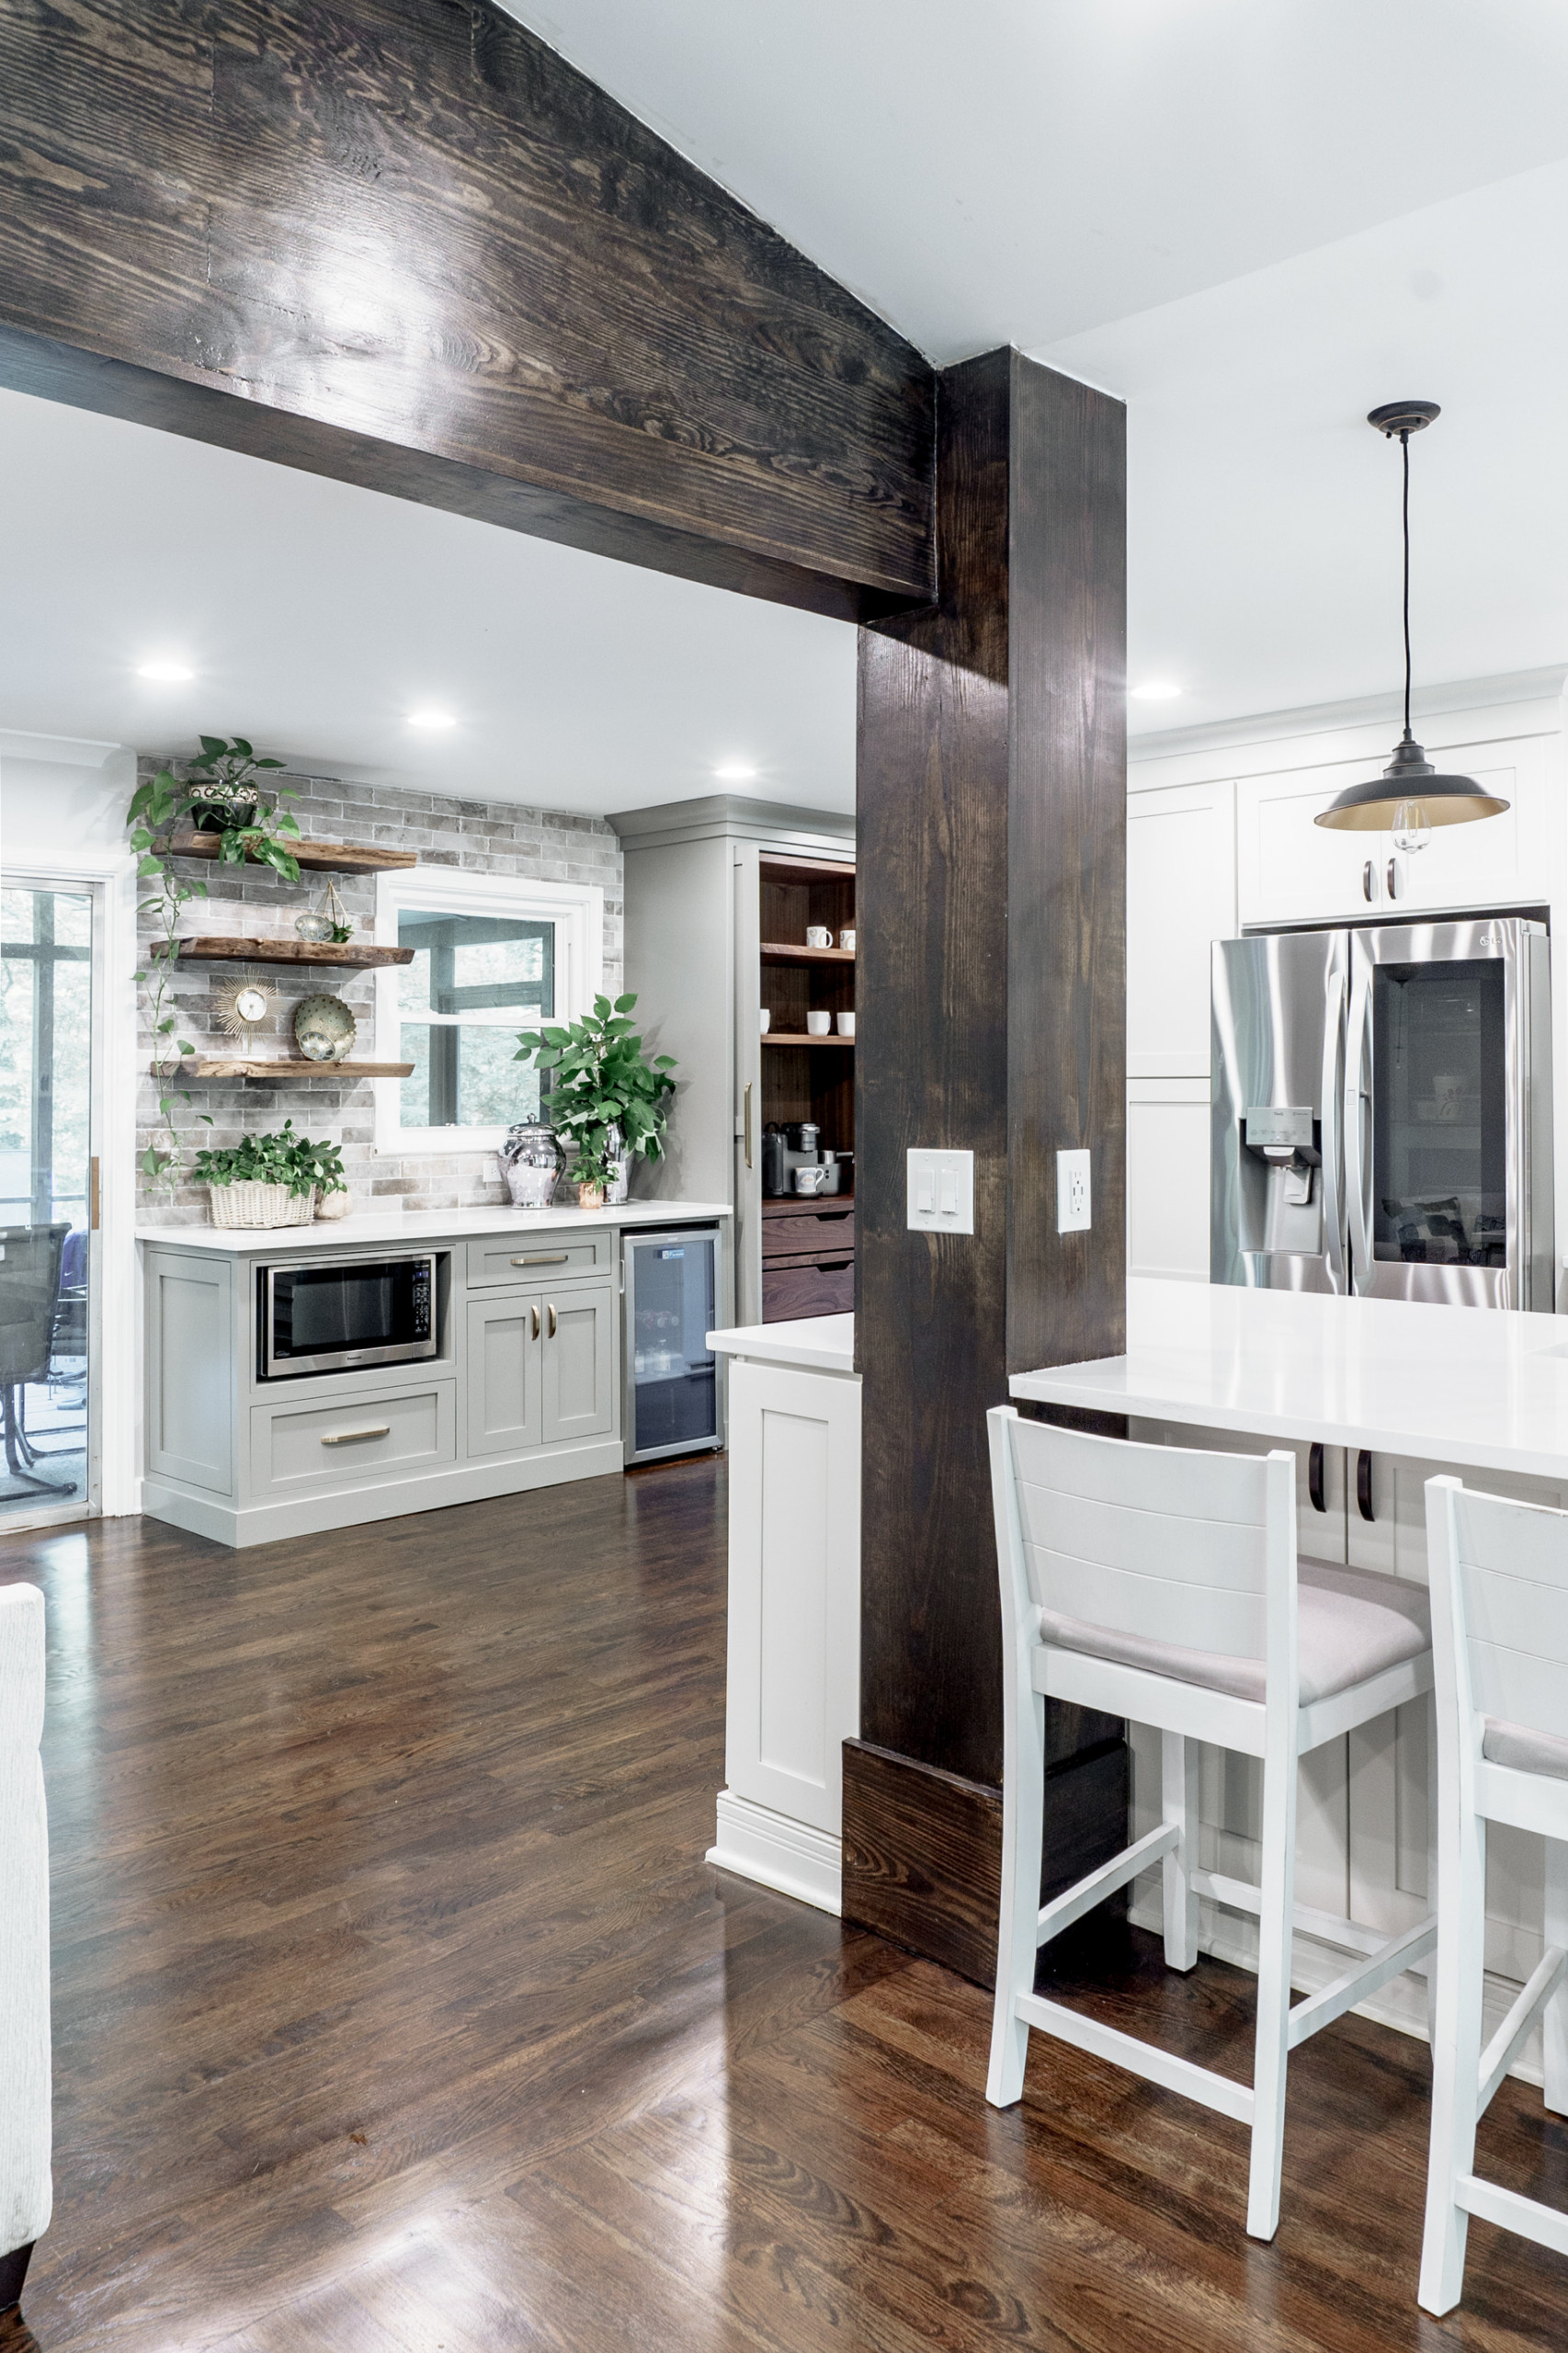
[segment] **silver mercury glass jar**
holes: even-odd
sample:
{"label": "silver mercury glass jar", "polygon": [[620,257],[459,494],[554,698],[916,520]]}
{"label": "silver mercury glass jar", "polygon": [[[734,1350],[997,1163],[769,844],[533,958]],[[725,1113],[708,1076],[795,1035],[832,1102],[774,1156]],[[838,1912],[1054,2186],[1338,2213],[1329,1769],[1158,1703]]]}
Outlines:
{"label": "silver mercury glass jar", "polygon": [[513,1205],[519,1207],[541,1209],[551,1207],[562,1162],[554,1130],[545,1123],[520,1123],[510,1127],[498,1156]]}

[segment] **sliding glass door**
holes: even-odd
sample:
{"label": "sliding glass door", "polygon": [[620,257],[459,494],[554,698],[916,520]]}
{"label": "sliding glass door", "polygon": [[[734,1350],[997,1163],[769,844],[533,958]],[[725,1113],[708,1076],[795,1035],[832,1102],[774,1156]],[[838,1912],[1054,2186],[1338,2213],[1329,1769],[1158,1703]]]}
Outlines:
{"label": "sliding glass door", "polygon": [[95,1501],[91,1231],[97,1224],[93,1053],[95,898],[92,892],[8,884],[0,891],[0,1526],[82,1514]]}

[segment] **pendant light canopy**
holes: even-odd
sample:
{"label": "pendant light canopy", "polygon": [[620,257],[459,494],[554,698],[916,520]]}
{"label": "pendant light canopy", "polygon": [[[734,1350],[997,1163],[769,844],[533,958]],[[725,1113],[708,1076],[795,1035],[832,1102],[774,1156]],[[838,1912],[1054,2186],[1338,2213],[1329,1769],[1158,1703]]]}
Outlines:
{"label": "pendant light canopy", "polygon": [[1438,772],[1412,734],[1410,723],[1411,676],[1410,624],[1409,441],[1412,434],[1426,428],[1441,413],[1436,403],[1408,400],[1388,404],[1370,412],[1368,421],[1389,438],[1399,438],[1403,459],[1404,720],[1403,735],[1382,776],[1343,791],[1313,820],[1318,825],[1334,829],[1390,832],[1397,847],[1411,853],[1426,846],[1432,827],[1471,822],[1506,812],[1508,802],[1487,792],[1473,778]]}

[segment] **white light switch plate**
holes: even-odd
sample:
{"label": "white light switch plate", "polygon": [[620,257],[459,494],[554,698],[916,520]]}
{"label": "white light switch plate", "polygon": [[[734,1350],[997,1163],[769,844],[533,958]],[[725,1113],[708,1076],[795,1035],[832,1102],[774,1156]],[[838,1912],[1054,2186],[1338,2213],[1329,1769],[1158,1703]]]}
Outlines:
{"label": "white light switch plate", "polygon": [[910,1230],[973,1234],[974,1154],[971,1151],[910,1150],[907,1154],[907,1225]]}
{"label": "white light switch plate", "polygon": [[1091,1225],[1090,1153],[1087,1149],[1057,1152],[1058,1233],[1090,1230]]}

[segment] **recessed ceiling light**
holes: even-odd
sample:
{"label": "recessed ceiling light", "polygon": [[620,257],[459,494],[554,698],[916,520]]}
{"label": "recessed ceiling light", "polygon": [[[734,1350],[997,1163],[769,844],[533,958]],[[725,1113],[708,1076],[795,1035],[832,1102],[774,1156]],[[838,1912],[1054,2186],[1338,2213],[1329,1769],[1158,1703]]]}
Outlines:
{"label": "recessed ceiling light", "polygon": [[189,682],[195,675],[190,667],[177,660],[154,660],[139,665],[137,675],[143,679],[155,682],[169,683]]}
{"label": "recessed ceiling light", "polygon": [[449,728],[456,724],[454,717],[449,713],[436,710],[422,710],[408,714],[408,724],[424,729],[437,730]]}
{"label": "recessed ceiling light", "polygon": [[1179,685],[1166,681],[1153,680],[1130,689],[1131,699],[1149,700],[1163,700],[1179,698],[1183,691]]}
{"label": "recessed ceiling light", "polygon": [[758,771],[754,766],[744,763],[728,763],[716,768],[714,772],[716,779],[740,783],[756,780]]}

